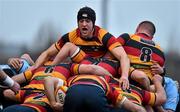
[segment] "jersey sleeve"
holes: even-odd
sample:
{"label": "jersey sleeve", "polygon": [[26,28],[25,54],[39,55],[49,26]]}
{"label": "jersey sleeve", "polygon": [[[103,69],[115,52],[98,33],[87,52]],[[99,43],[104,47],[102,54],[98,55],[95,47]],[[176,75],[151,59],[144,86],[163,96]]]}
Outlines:
{"label": "jersey sleeve", "polygon": [[68,37],[69,33],[68,33],[64,35],[55,43],[55,46],[58,51],[59,49],[60,51],[60,47],[61,49],[63,45],[67,42],[69,42],[69,35]]}
{"label": "jersey sleeve", "polygon": [[27,70],[24,72],[24,76],[26,80],[26,81],[30,81],[33,75],[32,71],[31,70]]}
{"label": "jersey sleeve", "polygon": [[121,35],[117,38],[118,42],[119,42],[123,45],[125,45],[126,42],[130,39],[130,35],[127,33],[125,33]]}
{"label": "jersey sleeve", "polygon": [[70,70],[72,75],[76,75],[79,74],[79,68],[80,64],[74,63],[72,63],[70,67]]}
{"label": "jersey sleeve", "polygon": [[121,93],[122,90],[120,88],[116,87],[114,87],[110,86],[110,90],[107,95],[108,100],[114,105],[116,106],[119,105],[124,98],[125,96],[124,97]]}
{"label": "jersey sleeve", "polygon": [[25,97],[25,90],[19,90],[17,94],[15,96],[16,100],[19,100],[17,101],[23,103],[25,99],[24,95]]}
{"label": "jersey sleeve", "polygon": [[142,95],[143,98],[142,103],[145,105],[149,105],[154,106],[156,101],[156,94],[155,93],[143,90],[142,91],[143,94]]}
{"label": "jersey sleeve", "polygon": [[103,37],[102,43],[103,41],[103,43],[108,49],[110,51],[115,48],[121,46],[121,45],[113,35],[111,35],[108,31]]}

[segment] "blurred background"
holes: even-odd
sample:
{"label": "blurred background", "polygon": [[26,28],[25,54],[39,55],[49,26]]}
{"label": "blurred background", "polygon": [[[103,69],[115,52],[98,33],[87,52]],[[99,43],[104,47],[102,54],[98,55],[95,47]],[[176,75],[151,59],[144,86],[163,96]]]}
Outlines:
{"label": "blurred background", "polygon": [[41,52],[48,48],[51,44],[59,39],[61,35],[65,34],[67,32],[72,30],[77,27],[77,13],[80,8],[86,6],[92,7],[96,12],[97,17],[96,24],[106,29],[110,32],[116,36],[126,32],[130,33],[134,33],[135,29],[139,22],[146,20],[152,21],[156,26],[157,31],[154,38],[155,41],[160,44],[164,51],[166,56],[166,61],[167,73],[170,74],[172,78],[180,81],[180,14],[180,0],[0,0],[0,63],[2,64],[6,63],[9,57],[17,57],[24,53],[28,53],[32,56],[34,60],[39,56]]}

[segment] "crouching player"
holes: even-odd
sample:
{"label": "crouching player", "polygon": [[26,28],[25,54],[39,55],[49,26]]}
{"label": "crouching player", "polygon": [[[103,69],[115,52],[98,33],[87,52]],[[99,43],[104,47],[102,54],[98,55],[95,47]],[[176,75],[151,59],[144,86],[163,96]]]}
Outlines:
{"label": "crouching player", "polygon": [[55,77],[59,79],[66,80],[70,77],[71,74],[75,74],[76,69],[75,71],[76,66],[80,66],[78,68],[80,73],[84,73],[97,74],[112,75],[104,69],[96,65],[89,65],[67,64],[58,64],[60,65],[52,66],[43,66],[36,69],[31,68],[24,72],[13,77],[12,78],[20,84],[26,82],[29,84],[20,89],[16,95],[10,90],[5,90],[4,92],[4,96],[12,100],[18,101],[22,104],[13,105],[8,107],[3,110],[3,112],[11,112],[12,110],[15,112],[40,112],[51,112],[53,111],[46,96],[44,92],[44,78],[49,77]]}
{"label": "crouching player", "polygon": [[[145,109],[143,108],[143,104],[146,104],[154,106],[155,105],[160,105],[164,103],[166,99],[165,91],[164,90],[161,84],[162,80],[162,77],[156,74],[153,78],[153,82],[155,86],[156,90],[156,92],[155,93],[144,90],[132,85],[130,85],[130,90],[128,91],[124,91],[120,88],[119,87],[119,81],[113,78],[108,76],[88,75],[84,75],[80,74],[82,75],[77,75],[72,77],[68,80],[68,84],[69,88],[66,93],[67,87],[65,86],[63,81],[53,77],[49,78],[49,77],[45,79],[45,87],[46,93],[48,98],[51,103],[51,105],[56,111],[63,110],[63,112],[84,112],[82,111],[91,112],[113,112],[118,110],[114,110],[109,106],[107,102],[111,102],[115,107],[118,107],[119,109],[118,112],[123,108],[127,110],[130,111],[141,112],[145,112]],[[57,99],[57,91],[59,91],[60,96],[60,100]],[[61,101],[65,100],[65,102]],[[123,112],[126,110],[122,110]]]}

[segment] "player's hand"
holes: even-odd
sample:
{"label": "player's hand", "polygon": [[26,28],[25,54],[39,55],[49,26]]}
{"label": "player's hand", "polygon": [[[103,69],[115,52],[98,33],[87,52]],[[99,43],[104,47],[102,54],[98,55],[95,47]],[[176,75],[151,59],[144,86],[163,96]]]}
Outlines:
{"label": "player's hand", "polygon": [[18,70],[20,68],[21,68],[22,63],[20,59],[18,58],[11,58],[8,60],[8,64],[12,66],[14,68]]}
{"label": "player's hand", "polygon": [[121,76],[120,80],[119,78],[120,86],[123,90],[125,90],[129,89],[129,81],[127,77]]}
{"label": "player's hand", "polygon": [[55,103],[51,103],[51,106],[54,111],[55,112],[63,112],[63,105],[57,102],[53,102]]}
{"label": "player's hand", "polygon": [[164,71],[163,67],[160,66],[157,62],[153,61],[153,65],[151,67],[151,71],[153,75],[158,74],[162,74]]}
{"label": "player's hand", "polygon": [[9,88],[16,94],[20,89],[20,85],[16,82],[14,80],[14,85],[11,87]]}

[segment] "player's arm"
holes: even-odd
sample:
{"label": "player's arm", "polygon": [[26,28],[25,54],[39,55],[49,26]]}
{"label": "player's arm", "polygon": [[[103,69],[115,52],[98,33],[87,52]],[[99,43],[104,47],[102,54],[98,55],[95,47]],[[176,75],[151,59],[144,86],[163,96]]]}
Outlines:
{"label": "player's arm", "polygon": [[[127,33],[123,33],[125,34],[121,34],[117,39],[117,41],[123,46],[121,46],[118,48],[116,49],[118,49],[118,52],[115,52],[116,50],[113,52],[116,53],[113,55],[117,55],[116,57],[120,62],[121,65],[120,68],[122,72],[118,74],[121,74],[120,83],[124,85],[125,87],[122,88],[125,89],[129,88],[129,84],[128,86],[129,83],[127,79],[126,78],[128,77],[128,73],[130,65],[130,63],[129,58],[128,58],[126,53],[123,47],[128,41],[130,39],[130,35]],[[127,81],[127,85],[126,83]],[[121,56],[118,56],[119,55]]]}
{"label": "player's arm", "polygon": [[112,76],[107,70],[100,66],[96,65],[84,64],[80,64],[79,67],[79,74],[87,74],[100,75],[105,75]]}
{"label": "player's arm", "polygon": [[16,93],[20,88],[20,85],[6,74],[3,70],[0,69],[0,82],[1,80],[4,84],[4,85],[9,87],[12,91]]}
{"label": "player's arm", "polygon": [[10,80],[13,82],[13,86],[11,87],[10,85],[10,89],[7,89],[3,91],[3,93],[4,97],[10,99],[8,100],[18,101],[16,102],[20,101],[16,98],[16,94],[13,93],[17,93],[20,89],[20,85],[18,84],[24,82],[23,79],[24,81],[24,77],[23,73],[20,74],[15,76],[7,80],[9,84]]}
{"label": "player's arm", "polygon": [[[79,52],[80,54],[80,48],[75,45],[75,44],[68,42],[66,42],[60,50],[54,59],[52,63],[52,65],[55,65],[61,62],[66,59],[68,58],[66,57],[71,57],[72,58],[78,54]],[[74,60],[75,62],[77,61],[75,60]]]}
{"label": "player's arm", "polygon": [[39,67],[49,60],[51,57],[56,56],[56,55],[58,52],[57,47],[56,49],[55,44],[52,45],[46,50],[42,53],[41,54],[36,61],[34,67],[37,68]]}
{"label": "player's arm", "polygon": [[61,111],[62,109],[62,104],[61,104],[57,102],[55,96],[56,98],[55,94],[55,90],[56,90],[58,86],[63,86],[63,81],[57,78],[53,77],[47,77],[47,79],[46,77],[44,81],[45,91],[46,95],[49,101],[51,106],[53,109],[53,110],[57,111]]}
{"label": "player's arm", "polygon": [[5,74],[3,70],[0,68],[0,80],[3,81],[4,81],[7,76],[7,74]]}
{"label": "player's arm", "polygon": [[123,102],[122,107],[130,111],[135,112],[146,112],[146,110],[144,109],[145,108],[134,103],[127,99]]}
{"label": "player's arm", "polygon": [[155,91],[156,97],[155,105],[157,105],[158,106],[163,104],[164,102],[165,104],[166,98],[166,93],[162,85],[162,80],[163,80],[161,76],[159,75],[155,75],[152,80],[153,83],[155,87],[156,93]]}
{"label": "player's arm", "polygon": [[0,71],[0,81],[3,82],[4,85],[10,87],[12,87],[14,84],[15,83],[13,79],[8,76],[1,68]]}
{"label": "player's arm", "polygon": [[129,84],[128,77],[130,65],[130,61],[127,55],[122,46],[118,46],[120,47],[115,47],[115,48],[111,50],[111,53],[120,61],[121,69],[122,72],[120,73],[121,75],[120,81],[122,88],[123,90],[124,88],[124,90],[129,88]]}
{"label": "player's arm", "polygon": [[115,106],[119,108],[120,108],[133,112],[146,112],[144,108],[144,107],[138,105],[134,103],[129,100],[124,96],[123,96],[120,94],[119,93],[118,100],[117,98]]}
{"label": "player's arm", "polygon": [[24,75],[24,73],[20,73],[20,74],[14,76],[11,78],[20,84],[25,83],[27,81]]}
{"label": "player's arm", "polygon": [[50,103],[51,104],[55,104],[56,102],[55,97],[55,93],[54,95],[55,91],[55,87],[57,86],[58,80],[57,78],[53,77],[48,77],[46,78],[45,78],[44,82],[45,92]]}

